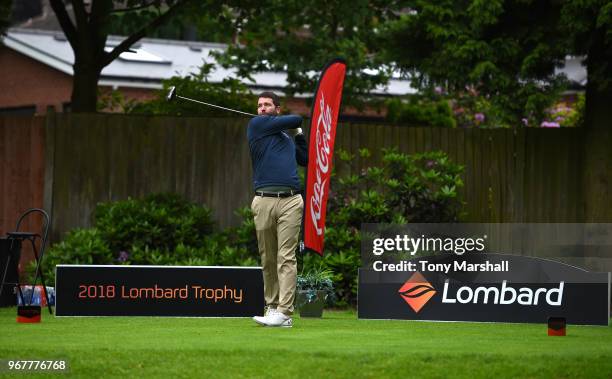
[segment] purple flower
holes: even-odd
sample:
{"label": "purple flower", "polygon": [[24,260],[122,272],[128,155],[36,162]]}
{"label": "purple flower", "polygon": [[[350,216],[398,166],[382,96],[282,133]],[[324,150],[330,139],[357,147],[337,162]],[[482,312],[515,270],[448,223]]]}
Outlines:
{"label": "purple flower", "polygon": [[528,119],[526,118],[522,118],[522,123],[523,121],[524,126],[528,126]]}
{"label": "purple flower", "polygon": [[129,258],[129,253],[125,251],[121,251],[117,259],[120,262],[126,262]]}
{"label": "purple flower", "polygon": [[434,165],[435,167],[436,162],[432,160],[428,160],[426,163],[426,167],[429,168],[433,167]]}
{"label": "purple flower", "polygon": [[443,93],[443,91],[442,87],[438,86],[437,85],[434,89],[434,92],[439,95]]}
{"label": "purple flower", "polygon": [[475,120],[478,122],[483,122],[485,119],[485,115],[482,113],[476,113],[474,116]]}
{"label": "purple flower", "polygon": [[560,126],[560,124],[556,122],[543,121],[540,126],[542,127],[551,128],[559,128]]}

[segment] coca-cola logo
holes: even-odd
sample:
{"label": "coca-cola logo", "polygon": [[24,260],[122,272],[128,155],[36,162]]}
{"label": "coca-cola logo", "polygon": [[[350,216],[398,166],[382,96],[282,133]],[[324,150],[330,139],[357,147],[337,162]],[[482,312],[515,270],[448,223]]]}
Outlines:
{"label": "coca-cola logo", "polygon": [[331,151],[330,147],[332,123],[332,111],[330,106],[325,103],[325,99],[322,93],[319,105],[319,115],[317,119],[316,130],[316,157],[315,172],[316,180],[313,184],[313,194],[310,199],[310,215],[317,235],[322,235],[323,231],[324,225],[321,221],[324,205],[323,201],[329,176],[329,172],[331,163]]}

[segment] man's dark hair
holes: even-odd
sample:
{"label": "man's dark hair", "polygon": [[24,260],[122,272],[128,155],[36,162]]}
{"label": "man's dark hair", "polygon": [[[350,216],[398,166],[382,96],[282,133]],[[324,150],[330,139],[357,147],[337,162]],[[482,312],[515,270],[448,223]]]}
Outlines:
{"label": "man's dark hair", "polygon": [[274,105],[276,106],[280,106],[280,97],[273,92],[269,91],[265,91],[261,93],[260,93],[258,97],[259,98],[268,98],[272,99]]}

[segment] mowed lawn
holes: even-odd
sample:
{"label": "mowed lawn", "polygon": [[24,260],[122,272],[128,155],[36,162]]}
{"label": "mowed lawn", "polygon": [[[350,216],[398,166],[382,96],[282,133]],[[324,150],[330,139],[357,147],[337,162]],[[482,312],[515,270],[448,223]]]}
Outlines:
{"label": "mowed lawn", "polygon": [[174,378],[193,377],[232,378],[236,377],[287,378],[418,378],[475,377],[490,378],[509,377],[532,378],[612,378],[612,327],[568,326],[567,337],[548,337],[546,324],[526,324],[446,323],[426,322],[358,320],[354,311],[325,311],[323,319],[295,318],[293,329],[259,327],[249,319],[234,319],[121,317],[55,318],[45,310],[41,324],[17,324],[15,308],[1,308],[0,313],[0,359],[68,359],[70,371],[56,375],[0,372],[0,376],[29,377],[43,376],[110,377],[155,377]]}

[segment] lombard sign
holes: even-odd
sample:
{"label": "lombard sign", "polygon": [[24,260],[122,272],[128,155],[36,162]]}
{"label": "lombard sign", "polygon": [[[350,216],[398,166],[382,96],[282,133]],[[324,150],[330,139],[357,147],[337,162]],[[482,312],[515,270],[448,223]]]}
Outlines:
{"label": "lombard sign", "polygon": [[172,316],[195,317],[249,317],[263,313],[264,304],[262,271],[260,267],[209,267],[187,266],[143,266],[113,265],[109,266],[93,265],[57,265],[56,270],[56,316]]}
{"label": "lombard sign", "polygon": [[[504,261],[515,270],[502,273],[492,272],[483,273],[457,272],[446,274],[442,272],[381,272],[365,269],[359,269],[358,318],[375,319],[401,319],[424,320],[543,323],[553,316],[566,317],[568,324],[608,325],[610,310],[610,273],[594,273],[556,262],[537,258],[495,254],[486,254],[477,258],[495,262]],[[441,257],[421,257],[419,260],[438,261]],[[474,256],[460,259],[471,260]]]}
{"label": "lombard sign", "polygon": [[[404,249],[396,259],[384,258],[376,246],[380,245],[379,238],[370,238],[369,259],[365,259],[359,273],[358,304],[358,317],[368,319],[400,319],[423,320],[533,323],[546,323],[549,317],[564,317],[569,324],[608,325],[610,314],[610,299],[611,273],[592,272],[548,259],[517,255],[489,253],[490,247],[483,247],[479,252],[455,254],[451,251],[420,256]],[[436,233],[435,237],[421,230],[418,238],[422,241],[431,240],[456,241],[458,237],[447,234],[442,238]],[[472,232],[468,234],[483,236],[483,240],[491,239],[491,234]],[[397,251],[397,243],[392,250],[390,241],[388,251]],[[395,241],[404,239],[406,233]]]}

